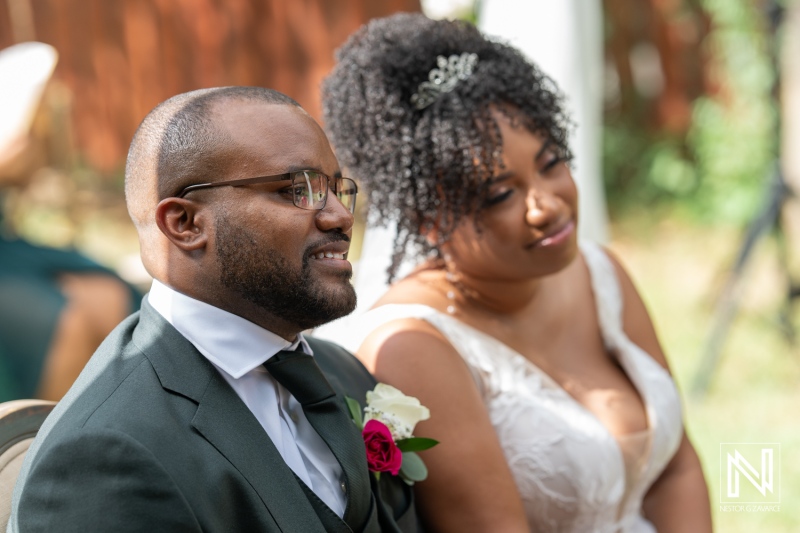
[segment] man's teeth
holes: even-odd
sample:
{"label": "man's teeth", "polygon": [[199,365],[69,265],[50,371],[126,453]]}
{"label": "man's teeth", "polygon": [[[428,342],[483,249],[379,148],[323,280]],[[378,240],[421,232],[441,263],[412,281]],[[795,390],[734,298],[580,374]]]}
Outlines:
{"label": "man's teeth", "polygon": [[323,252],[311,255],[313,258],[318,259],[332,258],[335,259],[345,259],[345,254],[341,253]]}

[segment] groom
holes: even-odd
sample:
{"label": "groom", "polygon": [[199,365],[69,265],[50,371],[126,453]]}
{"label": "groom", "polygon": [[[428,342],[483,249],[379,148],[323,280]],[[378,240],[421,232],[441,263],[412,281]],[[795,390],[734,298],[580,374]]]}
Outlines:
{"label": "groom", "polygon": [[334,345],[303,337],[301,332],[352,312],[356,300],[347,259],[357,187],[342,175],[322,129],[291,98],[266,88],[225,87],[180,94],[159,105],[144,119],[132,141],[126,168],[125,189],[128,209],[138,231],[143,262],[155,282],[140,312],[129,317],[105,340],[77,382],[45,424],[30,451],[17,484],[9,532],[159,531],[214,532],[367,532],[416,530],[416,521],[409,488],[398,479],[384,473],[379,486],[367,470],[365,444],[345,408],[343,393],[361,399],[375,381],[351,355]]}

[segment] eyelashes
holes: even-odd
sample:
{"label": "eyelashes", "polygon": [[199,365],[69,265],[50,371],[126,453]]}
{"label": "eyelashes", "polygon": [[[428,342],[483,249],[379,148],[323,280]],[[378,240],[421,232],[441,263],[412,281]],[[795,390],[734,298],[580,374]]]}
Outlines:
{"label": "eyelashes", "polygon": [[542,169],[543,172],[547,172],[553,168],[557,165],[565,161],[564,157],[553,154],[551,158],[547,162]]}
{"label": "eyelashes", "polygon": [[498,204],[504,201],[511,196],[513,192],[512,188],[502,192],[498,194],[488,197],[484,202],[484,207],[490,207]]}

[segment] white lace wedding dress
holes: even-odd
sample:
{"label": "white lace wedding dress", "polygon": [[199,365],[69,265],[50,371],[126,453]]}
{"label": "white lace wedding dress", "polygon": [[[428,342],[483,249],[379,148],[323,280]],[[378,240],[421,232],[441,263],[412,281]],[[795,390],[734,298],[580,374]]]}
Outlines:
{"label": "white lace wedding dress", "polygon": [[666,371],[646,353],[628,339],[621,326],[622,300],[614,268],[602,250],[594,244],[583,244],[582,251],[590,270],[601,330],[609,353],[614,354],[641,396],[646,408],[648,430],[615,438],[597,418],[545,373],[523,356],[494,338],[471,327],[450,316],[423,305],[384,305],[361,315],[339,330],[346,334],[333,339],[355,352],[370,331],[392,320],[413,317],[425,320],[437,328],[461,354],[471,371],[512,470],[533,532],[610,533],[650,533],[656,530],[641,514],[642,498],[677,450],[682,434],[682,420],[679,396],[673,381]]}

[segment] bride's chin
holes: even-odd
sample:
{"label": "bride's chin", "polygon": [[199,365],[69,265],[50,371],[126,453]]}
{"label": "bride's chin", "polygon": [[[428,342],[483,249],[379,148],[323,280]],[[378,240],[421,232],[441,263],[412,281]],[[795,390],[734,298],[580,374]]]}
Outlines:
{"label": "bride's chin", "polygon": [[532,260],[537,271],[538,275],[542,277],[556,274],[565,270],[575,263],[575,261],[579,254],[579,248],[576,242],[555,254],[547,254],[547,257],[538,257]]}

